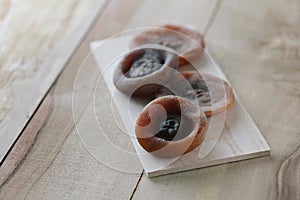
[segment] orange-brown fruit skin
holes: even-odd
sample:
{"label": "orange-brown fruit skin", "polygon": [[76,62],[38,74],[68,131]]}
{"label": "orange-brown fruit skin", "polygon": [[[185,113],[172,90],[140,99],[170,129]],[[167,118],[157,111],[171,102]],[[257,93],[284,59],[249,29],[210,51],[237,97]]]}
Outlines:
{"label": "orange-brown fruit skin", "polygon": [[[234,105],[235,99],[233,91],[230,85],[225,81],[224,80],[209,74],[203,73],[201,73],[197,71],[184,71],[180,74],[187,80],[188,80],[192,77],[197,77],[202,80],[205,80],[206,82],[215,83],[219,83],[221,84],[217,86],[224,89],[224,95],[222,101],[226,103],[215,105],[213,106],[215,107],[207,106],[201,107],[201,105],[199,105],[202,109],[208,118],[209,117],[218,114],[225,111],[229,109]],[[162,96],[160,92],[159,92],[154,96],[158,97]],[[175,79],[173,85],[178,85],[178,84]],[[210,89],[214,90],[214,87]]]}
{"label": "orange-brown fruit skin", "polygon": [[[214,109],[215,110],[209,109],[204,109],[204,113],[205,113],[207,117],[209,117],[213,115],[218,114],[227,110],[230,108],[231,108],[235,101],[234,94],[232,89],[228,83],[222,79],[224,86],[226,102],[227,103],[222,106],[220,106]],[[194,75],[202,76],[208,81],[213,81],[218,79],[220,79],[210,74],[202,73],[201,74],[197,71],[186,71],[181,74],[187,79]]]}
{"label": "orange-brown fruit skin", "polygon": [[[183,98],[169,95],[159,98],[149,103],[144,109],[138,118],[136,123],[136,127],[135,131],[137,139],[140,145],[147,151],[155,156],[164,158],[180,156],[187,153],[191,151],[200,145],[204,141],[207,131],[208,127],[208,123],[207,119],[205,115],[201,110],[197,109],[195,105]],[[149,115],[149,111],[152,107],[152,106],[159,104],[165,108],[167,113],[178,112],[179,108],[183,111],[181,114],[193,121],[193,128],[191,133],[186,137],[180,140],[173,141],[169,141],[156,137],[153,132],[153,128],[146,125],[151,124],[151,120]],[[153,115],[153,119],[156,119],[157,116]],[[183,109],[179,107],[183,105],[185,108]],[[149,128],[145,128],[146,126]]]}
{"label": "orange-brown fruit skin", "polygon": [[165,61],[160,69],[148,75],[142,77],[134,78],[130,78],[125,76],[125,74],[130,68],[133,62],[144,52],[148,49],[152,49],[155,47],[150,47],[146,45],[144,47],[134,50],[133,50],[126,55],[124,57],[118,65],[114,73],[113,78],[113,82],[116,87],[122,92],[129,95],[136,96],[147,96],[151,95],[155,92],[172,77],[172,75],[178,66],[178,57],[173,53],[169,51],[160,49],[157,51],[161,51],[164,57]]}
{"label": "orange-brown fruit skin", "polygon": [[202,34],[186,27],[170,24],[166,24],[155,29],[143,32],[135,37],[132,41],[131,40],[130,46],[132,49],[142,45],[149,44],[149,41],[147,41],[147,35],[155,34],[158,35],[168,35],[166,34],[175,35],[184,34],[191,41],[188,41],[195,45],[189,49],[188,49],[180,55],[179,56],[179,66],[183,66],[187,64],[188,64],[195,59],[200,57],[202,55],[205,48],[205,42]]}

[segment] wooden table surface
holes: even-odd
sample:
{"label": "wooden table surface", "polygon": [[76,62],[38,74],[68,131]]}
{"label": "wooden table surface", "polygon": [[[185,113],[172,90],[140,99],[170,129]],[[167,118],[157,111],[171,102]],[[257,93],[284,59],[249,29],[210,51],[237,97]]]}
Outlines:
{"label": "wooden table surface", "polygon": [[[87,0],[83,1],[75,0],[58,1],[26,0],[18,1],[2,0],[0,4],[0,42],[1,46],[0,69],[0,153],[6,155],[0,167],[0,199],[231,199],[300,199],[300,42],[300,2],[296,0],[211,0],[187,1],[173,0],[165,1],[153,0],[107,1]],[[89,45],[91,41],[104,39],[114,34],[133,28],[159,25],[165,23],[192,24],[200,31],[204,33],[207,46],[224,71],[242,101],[271,147],[271,156],[168,175],[150,179],[145,176],[139,162],[133,163],[136,167],[136,173],[128,173],[112,169],[94,158],[82,143],[75,125],[81,124],[85,132],[92,132],[89,117],[82,117],[91,107],[87,100],[99,77],[98,67],[90,54]],[[110,140],[133,152],[129,138],[124,135],[116,123],[111,122],[113,115],[110,106],[111,98],[105,86],[100,84],[98,89],[101,94],[103,103],[99,108],[103,118],[103,130],[110,134]],[[107,159],[118,161],[119,157],[107,154]],[[76,95],[77,106],[72,106],[74,91]],[[4,152],[14,143],[8,154]],[[73,112],[77,113],[74,123]]]}

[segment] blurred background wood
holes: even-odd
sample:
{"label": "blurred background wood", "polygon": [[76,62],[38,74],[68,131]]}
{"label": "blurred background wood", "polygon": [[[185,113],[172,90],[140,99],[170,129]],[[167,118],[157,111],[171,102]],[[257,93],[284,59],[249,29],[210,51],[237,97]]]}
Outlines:
{"label": "blurred background wood", "polygon": [[0,163],[22,130],[61,71],[89,28],[92,22],[99,12],[104,0],[87,0],[85,1],[73,0],[60,1],[56,0],[47,1],[39,0],[4,0],[0,2],[0,44],[1,48],[0,65]]}
{"label": "blurred background wood", "polygon": [[[175,0],[163,2],[158,0],[134,0],[126,1],[116,0],[111,1],[95,25],[69,62],[53,87],[53,93],[47,95],[52,97],[52,111],[47,113],[47,118],[32,148],[15,172],[0,189],[0,199],[39,199],[46,197],[53,199],[72,199],[76,198],[101,199],[259,199],[300,199],[299,171],[300,157],[299,153],[300,135],[299,113],[300,109],[300,69],[300,2],[296,0],[281,1],[277,0],[249,0],[241,1],[235,0],[203,1],[184,1]],[[181,24],[194,24],[198,30],[206,33],[207,46],[224,71],[271,147],[271,157],[250,160],[149,179],[142,172],[142,168],[138,173],[132,174],[116,171],[98,162],[85,148],[81,142],[74,125],[72,110],[72,94],[74,81],[80,65],[89,53],[89,42],[107,37],[130,28],[159,25],[167,22]],[[105,85],[100,85],[99,89],[103,98],[103,104],[100,108],[106,125],[103,131],[117,135],[115,142],[121,141],[130,150],[129,138],[122,135],[120,128],[109,120],[113,118],[110,106],[110,97]],[[95,87],[99,73],[97,65],[89,56],[83,64],[89,66],[88,70],[81,71],[82,83],[75,88],[77,92],[82,92],[83,96],[92,96],[87,88]],[[75,100],[83,104],[73,109],[78,113],[78,123],[87,123],[86,131],[91,132],[88,125],[90,119],[80,118],[80,114],[91,108],[80,96]],[[39,123],[33,119],[28,126]],[[120,159],[115,156],[110,159]],[[39,109],[43,109],[43,103]]]}

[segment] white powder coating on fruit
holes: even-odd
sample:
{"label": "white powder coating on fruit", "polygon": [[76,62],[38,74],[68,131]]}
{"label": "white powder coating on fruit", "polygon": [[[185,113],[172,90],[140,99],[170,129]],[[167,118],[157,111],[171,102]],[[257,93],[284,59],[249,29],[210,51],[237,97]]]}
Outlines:
{"label": "white powder coating on fruit", "polygon": [[194,104],[188,100],[181,97],[175,97],[178,98],[182,99],[185,101],[181,101],[180,104],[181,113],[187,117],[191,119],[196,119],[200,120],[200,116],[204,116],[204,113],[199,106],[196,105],[198,104]]}

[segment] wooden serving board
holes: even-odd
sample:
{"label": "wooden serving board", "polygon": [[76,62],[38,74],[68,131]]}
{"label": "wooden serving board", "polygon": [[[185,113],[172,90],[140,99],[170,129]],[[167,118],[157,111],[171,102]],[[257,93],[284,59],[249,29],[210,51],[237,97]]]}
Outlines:
{"label": "wooden serving board", "polygon": [[[118,110],[139,158],[147,176],[151,177],[193,169],[211,166],[231,162],[270,155],[270,148],[263,136],[256,126],[252,119],[241,103],[236,94],[235,95],[236,100],[232,108],[227,112],[225,121],[222,121],[223,114],[215,116],[214,120],[220,121],[220,123],[214,123],[216,126],[223,125],[219,135],[215,131],[219,127],[210,127],[206,138],[202,146],[197,148],[191,152],[180,157],[164,159],[156,157],[147,152],[140,146],[135,137],[135,122],[141,111],[145,105],[145,102],[133,99],[117,90],[113,84],[112,77],[117,64],[120,60],[120,56],[127,52],[129,48],[128,44],[132,36],[127,36],[116,37],[101,41],[96,41],[91,44],[92,52],[102,73],[101,76],[104,80],[111,94],[115,104]],[[196,65],[203,72],[208,73],[227,80],[221,69],[213,60],[207,50]]]}

